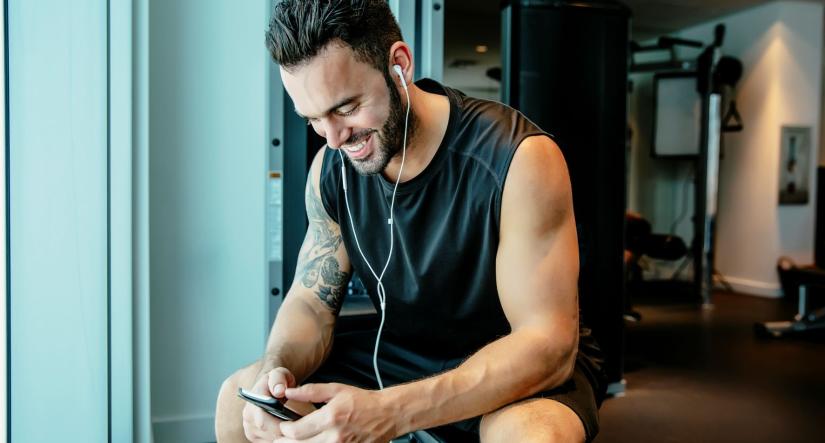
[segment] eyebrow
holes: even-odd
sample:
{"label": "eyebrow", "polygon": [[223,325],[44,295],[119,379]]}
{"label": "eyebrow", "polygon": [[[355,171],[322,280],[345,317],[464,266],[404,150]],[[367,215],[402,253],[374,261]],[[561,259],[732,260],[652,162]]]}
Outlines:
{"label": "eyebrow", "polygon": [[[352,96],[341,100],[327,110],[321,115],[324,116],[329,115],[329,114],[342,107],[355,101],[359,96]],[[302,118],[307,119],[313,118],[302,114],[295,108],[294,110],[296,114]]]}

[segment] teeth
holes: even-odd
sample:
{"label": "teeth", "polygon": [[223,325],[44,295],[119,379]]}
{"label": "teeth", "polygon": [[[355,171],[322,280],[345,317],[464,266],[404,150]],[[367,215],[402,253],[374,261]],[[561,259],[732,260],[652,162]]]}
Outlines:
{"label": "teeth", "polygon": [[355,145],[347,147],[343,148],[349,152],[356,152],[362,149],[366,144],[367,140],[365,140]]}

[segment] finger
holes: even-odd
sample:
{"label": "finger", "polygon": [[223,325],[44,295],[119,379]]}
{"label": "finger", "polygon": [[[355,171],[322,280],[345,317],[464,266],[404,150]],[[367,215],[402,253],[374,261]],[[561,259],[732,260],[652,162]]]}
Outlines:
{"label": "finger", "polygon": [[254,393],[268,396],[271,395],[268,391],[268,386],[267,382],[269,377],[267,373],[258,378],[253,386],[249,390]]}
{"label": "finger", "polygon": [[322,407],[298,420],[293,422],[284,421],[280,423],[280,431],[286,437],[301,440],[307,439],[317,435],[328,429],[332,421],[330,416],[331,412],[329,408]]}
{"label": "finger", "polygon": [[256,406],[250,404],[246,404],[243,409],[242,414],[244,428],[256,429],[260,429],[262,425],[262,417],[258,417],[258,413],[262,411]]}
{"label": "finger", "polygon": [[256,428],[262,430],[266,429],[263,427],[265,426],[264,421],[265,417],[264,416],[264,412],[259,408],[255,408],[258,410],[255,410],[252,414],[254,423]]}
{"label": "finger", "polygon": [[257,428],[263,431],[269,431],[274,429],[279,431],[279,425],[281,420],[271,414],[256,406],[253,415],[253,420]]}
{"label": "finger", "polygon": [[279,438],[274,440],[273,443],[324,443],[337,441],[333,436],[328,433],[323,433],[312,437],[308,439],[296,439],[285,437]]}
{"label": "finger", "polygon": [[276,368],[268,373],[268,379],[267,383],[270,394],[271,395],[277,398],[283,398],[286,388],[295,386],[295,377],[290,371],[285,368]]}
{"label": "finger", "polygon": [[288,399],[305,402],[320,403],[326,403],[336,395],[340,390],[340,385],[333,383],[328,384],[309,384],[303,385],[297,388],[292,388],[286,389],[285,394]]}
{"label": "finger", "polygon": [[[249,405],[244,409],[243,416],[243,424],[244,434],[250,442],[268,442],[277,437],[282,437],[279,425],[280,420],[263,411],[255,405]],[[255,415],[261,413],[262,417],[258,420]]]}

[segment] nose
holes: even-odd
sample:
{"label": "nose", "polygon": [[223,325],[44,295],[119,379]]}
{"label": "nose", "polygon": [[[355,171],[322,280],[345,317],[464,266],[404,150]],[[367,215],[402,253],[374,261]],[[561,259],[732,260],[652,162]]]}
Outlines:
{"label": "nose", "polygon": [[323,133],[318,134],[327,139],[328,146],[335,148],[339,148],[352,136],[352,129],[343,124],[335,118],[328,118],[324,120],[322,129]]}

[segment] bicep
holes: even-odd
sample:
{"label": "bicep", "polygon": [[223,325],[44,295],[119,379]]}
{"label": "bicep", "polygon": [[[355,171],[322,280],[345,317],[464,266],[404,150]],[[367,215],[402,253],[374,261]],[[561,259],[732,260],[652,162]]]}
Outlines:
{"label": "bicep", "polygon": [[322,203],[319,189],[320,177],[320,163],[323,156],[323,150],[316,157],[309,174],[305,194],[306,210],[309,224],[306,235],[299,253],[294,280],[290,291],[300,294],[311,304],[320,304],[334,315],[340,310],[351,274],[351,264],[344,246],[339,225],[329,217]]}
{"label": "bicep", "polygon": [[548,137],[531,137],[524,141],[513,159],[503,192],[501,214],[501,236],[496,260],[497,284],[502,305],[513,330],[526,327],[534,327],[544,331],[561,345],[575,343],[578,333],[578,309],[577,288],[579,267],[577,237],[573,212],[569,178],[563,157],[557,146]]}

